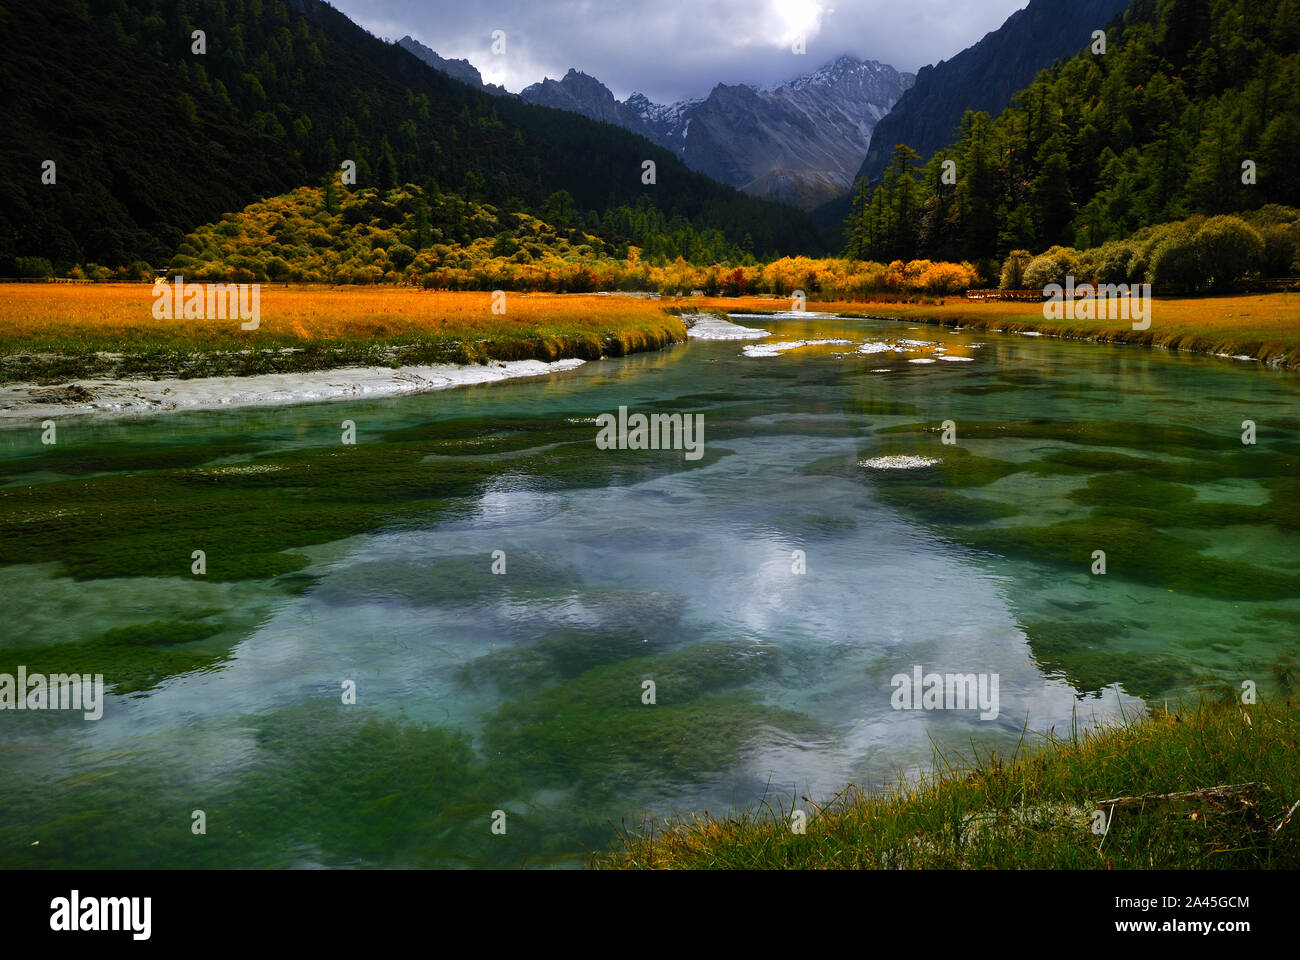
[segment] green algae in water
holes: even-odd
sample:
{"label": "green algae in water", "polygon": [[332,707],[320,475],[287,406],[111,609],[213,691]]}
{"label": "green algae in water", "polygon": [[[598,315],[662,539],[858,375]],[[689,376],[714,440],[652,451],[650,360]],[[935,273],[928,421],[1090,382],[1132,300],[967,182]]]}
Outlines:
{"label": "green algae in water", "polygon": [[465,684],[473,686],[489,682],[502,690],[513,693],[534,689],[554,679],[569,679],[580,675],[593,667],[622,661],[635,656],[644,656],[650,639],[643,633],[618,632],[605,629],[594,630],[571,629],[559,631],[535,642],[485,655],[459,668],[458,674]]}
{"label": "green algae in water", "polygon": [[[67,573],[79,579],[138,576],[191,576],[191,551],[204,550],[209,580],[262,579],[300,573],[310,561],[292,548],[321,544],[403,523],[430,523],[446,512],[452,501],[473,495],[500,470],[497,464],[470,458],[446,458],[431,464],[424,458],[440,449],[437,441],[383,442],[291,451],[254,458],[238,467],[166,469],[147,474],[126,473],[0,490],[0,564],[28,562],[33,557],[60,561]],[[514,460],[514,468],[553,488],[640,482],[668,471],[707,467],[730,452],[713,444],[698,461],[685,460],[685,451],[623,451],[610,461],[593,458],[594,432],[586,430],[589,444],[573,444]],[[529,436],[543,443],[573,438],[575,428],[540,419]]]}
{"label": "green algae in water", "polygon": [[1095,507],[1093,516],[1123,518],[1142,522],[1153,527],[1195,529],[1265,522],[1267,514],[1256,506],[1205,501],[1198,498],[1197,491],[1188,485],[1157,479],[1137,473],[1110,473],[1091,477],[1086,484],[1071,495],[1073,501]]}
{"label": "green algae in water", "polygon": [[957,534],[963,540],[982,549],[1075,567],[1079,571],[1089,570],[1094,550],[1106,552],[1107,575],[1191,594],[1225,600],[1280,600],[1300,596],[1300,576],[1282,574],[1259,566],[1210,558],[1200,552],[1207,542],[1164,534],[1136,521],[1094,516],[1042,527],[1013,527],[973,529]]}
{"label": "green algae in water", "polygon": [[[575,657],[586,636],[556,637],[547,650],[573,675],[504,705],[489,722],[481,755],[462,732],[358,713],[356,708],[310,702],[248,718],[255,750],[243,771],[205,788],[172,783],[167,774],[126,756],[96,774],[97,791],[57,790],[48,804],[24,803],[13,790],[0,797],[0,859],[8,866],[225,866],[240,862],[283,868],[304,860],[332,866],[520,865],[526,860],[563,859],[606,836],[601,818],[617,813],[610,800],[631,776],[649,783],[693,779],[732,764],[765,724],[809,734],[824,731],[803,715],[764,706],[751,692],[732,689],[776,668],[775,650],[744,644],[708,644],[659,655],[627,657],[612,665],[584,669]],[[203,807],[210,832],[198,849],[188,831],[190,806]],[[490,834],[490,817],[497,808],[506,810],[509,826],[505,837]],[[659,684],[659,704],[643,706],[641,682],[649,677]],[[524,663],[509,651],[493,655],[502,670]],[[548,782],[561,790],[548,805],[537,791]],[[564,800],[571,790],[584,799],[580,811]],[[520,681],[541,681],[541,671]],[[0,768],[17,760],[0,757]]]}
{"label": "green algae in water", "polygon": [[680,596],[658,591],[604,590],[586,590],[579,596],[583,610],[598,620],[599,626],[592,628],[567,627],[551,631],[535,641],[501,649],[474,659],[457,670],[462,683],[472,686],[488,683],[512,694],[541,687],[550,680],[574,678],[594,667],[646,656],[659,651],[671,641],[683,614],[684,600]]}
{"label": "green algae in water", "polygon": [[112,629],[86,641],[5,650],[0,648],[0,673],[16,674],[18,664],[25,665],[28,673],[54,674],[58,673],[103,674],[106,691],[123,694],[147,691],[168,678],[198,670],[211,669],[225,661],[225,654],[179,648],[205,639],[223,631],[219,624],[199,623],[191,621],[157,621],[132,627]]}
{"label": "green algae in water", "polygon": [[1044,456],[1033,466],[1034,471],[1046,475],[1144,469],[1155,465],[1157,461],[1109,451],[1086,448],[1061,450]]}
{"label": "green algae in water", "polygon": [[[1222,436],[1199,429],[1168,424],[1136,422],[1076,422],[1061,420],[976,421],[956,420],[958,441],[980,439],[1024,439],[1053,440],[1080,445],[1129,448],[1150,453],[1166,453],[1176,456],[1185,454],[1189,450],[1208,450],[1221,451],[1240,441],[1238,434],[1226,432]],[[880,433],[920,437],[935,432],[934,424],[917,423],[883,428]]]}
{"label": "green algae in water", "polygon": [[[384,862],[413,865],[487,862],[487,843],[502,838],[490,835],[490,815],[506,797],[516,796],[519,788],[489,776],[464,734],[387,719],[349,716],[345,707],[275,712],[256,721],[255,736],[264,758],[233,799],[230,827],[277,839],[332,864]],[[495,851],[496,857],[508,856],[505,849]],[[509,824],[518,836],[521,824]],[[520,862],[528,851],[516,850]]]}
{"label": "green algae in water", "polygon": [[507,577],[493,574],[490,554],[454,554],[425,559],[416,557],[388,558],[348,564],[346,579],[325,579],[312,594],[318,602],[344,604],[352,602],[357,595],[381,596],[415,606],[434,606],[442,604],[471,603],[490,595],[493,599],[542,597],[572,587],[576,576],[574,568],[563,559],[528,550],[510,550],[507,559]]}
{"label": "green algae in water", "polygon": [[92,474],[149,471],[201,466],[221,459],[245,455],[265,449],[265,444],[241,439],[216,438],[202,444],[70,443],[43,448],[37,453],[4,461],[4,474],[18,476],[32,473],[45,472],[66,476],[84,476]]}
{"label": "green algae in water", "polygon": [[[27,786],[0,794],[0,861],[10,868],[69,864],[84,868],[121,867],[221,868],[239,864],[281,869],[305,862],[334,866],[520,866],[528,857],[563,856],[590,837],[550,822],[548,848],[537,845],[536,813],[504,798],[519,797],[525,788],[484,765],[462,733],[358,713],[355,708],[315,703],[271,711],[248,718],[254,751],[243,767],[213,783],[176,783],[176,773],[127,755],[100,767],[86,783],[96,790],[79,789],[76,777],[53,791],[49,782],[16,781]],[[510,812],[506,836],[490,834],[490,816],[505,803]],[[209,832],[197,840],[191,833],[190,811],[203,808]]]}
{"label": "green algae in water", "polygon": [[1249,619],[1270,622],[1280,622],[1300,626],[1300,610],[1290,610],[1275,609],[1254,612],[1246,615]]}
{"label": "green algae in water", "polygon": [[[1106,551],[1106,584],[1119,585],[1126,581],[1169,592],[1221,601],[1279,601],[1300,597],[1300,579],[1279,562],[1255,563],[1249,557],[1224,559],[1210,555],[1213,542],[1204,533],[1242,525],[1296,529],[1300,462],[1285,444],[1242,450],[1236,435],[1222,437],[1196,428],[1115,421],[1070,423],[1047,420],[986,421],[957,419],[958,447],[939,445],[936,424],[910,424],[876,430],[879,446],[871,454],[906,453],[938,457],[936,466],[912,470],[865,472],[877,494],[930,524],[940,535],[999,556],[1028,559],[1064,574],[1089,574],[1096,550]],[[1035,658],[1047,672],[1064,678],[1083,693],[1095,695],[1116,682],[1133,695],[1150,698],[1192,688],[1202,677],[1177,657],[1122,647],[1123,625],[1031,619],[1026,627]],[[1068,446],[1015,466],[1037,476],[1080,477],[1064,503],[1081,507],[1084,514],[1050,524],[1033,521],[1035,510],[1003,500],[975,501],[957,492],[962,486],[993,484],[1011,471],[993,456],[973,456],[959,450],[962,442],[996,443],[1001,440],[1054,440]],[[1251,502],[1222,502],[1203,495],[1193,484],[1227,484],[1248,479],[1257,486]],[[1231,656],[1236,646],[1207,642],[1202,649]]]}
{"label": "green algae in water", "polygon": [[1149,700],[1192,682],[1196,675],[1176,658],[1117,648],[1117,643],[1128,634],[1128,625],[1119,622],[1090,620],[1086,621],[1037,621],[1022,624],[1035,658],[1048,674],[1062,677],[1078,690],[1080,697],[1100,694],[1103,689],[1115,683],[1122,684],[1129,693]]}
{"label": "green algae in water", "polygon": [[[764,705],[751,691],[733,689],[777,668],[777,653],[772,647],[739,643],[706,643],[659,655],[640,657],[596,667],[506,704],[487,724],[485,742],[488,753],[524,767],[533,775],[605,794],[620,784],[664,778],[675,781],[695,779],[731,766],[764,724],[815,736],[822,728],[805,715]],[[656,703],[643,703],[644,682],[654,681]]]}
{"label": "green algae in water", "polygon": [[860,454],[861,459],[889,456],[926,456],[938,460],[934,465],[898,470],[870,470],[873,481],[881,485],[927,485],[951,487],[969,487],[984,486],[1025,469],[1021,464],[976,455],[958,446],[940,444],[936,435],[928,438],[929,444],[904,445],[889,441]]}
{"label": "green algae in water", "polygon": [[706,695],[681,703],[641,705],[639,681],[631,705],[587,705],[584,712],[573,711],[561,694],[532,698],[489,723],[487,745],[515,764],[520,764],[533,775],[607,796],[629,783],[680,782],[706,778],[733,766],[765,725],[813,736],[822,730],[803,715],[765,705],[749,690]]}
{"label": "green algae in water", "polygon": [[[6,487],[0,499],[0,561],[54,561],[82,580],[152,574],[170,579],[131,583],[124,608],[190,577],[190,550],[203,547],[224,604],[256,588],[263,631],[194,594],[196,619],[240,625],[199,640],[116,645],[147,683],[149,653],[219,654],[240,629],[252,640],[215,683],[202,676],[185,683],[212,706],[227,690],[255,705],[157,727],[158,706],[181,686],[149,687],[89,728],[59,725],[61,766],[30,724],[0,760],[0,863],[27,866],[467,866],[559,863],[610,841],[608,820],[753,801],[793,754],[816,766],[848,744],[804,716],[767,705],[812,703],[840,729],[858,729],[859,704],[837,714],[821,686],[839,657],[875,640],[872,606],[858,597],[883,562],[911,575],[911,560],[944,557],[942,589],[998,592],[971,620],[988,631],[1024,623],[1030,646],[1003,645],[1036,678],[1035,665],[1092,696],[1112,685],[1152,698],[1219,678],[1283,671],[1292,611],[1267,598],[1294,586],[1285,546],[1296,522],[1296,453],[1262,428],[1259,447],[1241,449],[1231,411],[1208,411],[1200,434],[1152,429],[1144,420],[1187,413],[1116,386],[1106,365],[1021,370],[1014,390],[992,390],[981,364],[955,364],[932,397],[921,376],[880,380],[866,404],[845,392],[844,362],[783,357],[784,377],[768,376],[762,363],[726,363],[735,346],[709,346],[721,363],[613,385],[603,364],[585,384],[517,385],[376,403],[190,418],[196,451],[149,463],[147,444],[98,444],[93,465],[18,470],[37,494]],[[863,628],[861,636],[803,637],[779,623],[783,578],[731,594],[694,587],[733,568],[692,543],[690,522],[735,543],[738,570],[807,537],[822,554],[798,589]],[[262,711],[257,643],[303,634],[311,653],[348,659],[350,630],[368,637],[361,706],[340,707],[336,685],[291,692],[305,702]],[[676,412],[708,403],[703,463],[669,452],[595,453],[593,415],[618,407]],[[780,644],[704,643],[708,648],[765,650],[756,664],[685,658],[694,637],[748,637],[779,629]],[[946,466],[926,471],[865,471],[856,460],[884,452],[933,454]],[[317,432],[333,442],[338,416],[368,416],[357,447],[303,447]],[[1251,608],[1223,597],[1251,592],[1223,572],[1272,574]],[[906,612],[935,598],[935,580],[889,598]],[[1221,558],[1249,532],[1224,526],[1230,516],[1274,531]],[[914,432],[884,432],[872,417],[920,419],[935,418]],[[210,833],[197,846],[187,817],[199,805],[208,810]],[[1048,355],[1085,360],[1094,348],[1034,343]],[[383,623],[401,621],[404,655],[384,648]],[[946,416],[958,423],[958,448],[942,446],[935,425]],[[510,575],[491,577],[488,549],[507,549]],[[886,715],[880,755],[905,756]],[[1108,549],[1108,576],[1088,578],[1092,549]],[[567,525],[594,514],[607,526],[566,535]],[[488,831],[494,809],[508,811],[508,835]],[[813,670],[803,646],[836,651]],[[657,680],[657,705],[640,703],[645,678]],[[1252,478],[1252,497],[1230,496],[1234,479]],[[202,447],[224,435],[233,445],[214,457]],[[1133,548],[1088,541],[1108,530]],[[187,620],[170,605],[147,619]],[[144,423],[121,431],[124,441],[154,430]],[[382,704],[366,703],[379,679],[387,688]],[[1226,370],[1244,388],[1265,378]],[[891,550],[891,538],[916,545],[906,556]],[[935,724],[940,739],[968,733]],[[1155,564],[1134,568],[1149,544]],[[1139,366],[1173,370],[1156,355]],[[1035,710],[1053,688],[1033,689]],[[1233,615],[1256,631],[1234,633]],[[609,491],[647,480],[645,490]]]}
{"label": "green algae in water", "polygon": [[951,491],[932,487],[897,484],[887,484],[879,486],[879,495],[887,501],[905,509],[930,523],[939,524],[978,524],[1018,515],[1019,508],[1001,501],[972,497]]}
{"label": "green algae in water", "polygon": [[[872,454],[919,453],[940,459],[935,466],[913,470],[872,471],[870,478],[880,494],[937,526],[946,534],[984,550],[1087,570],[1094,550],[1107,552],[1107,575],[1181,592],[1227,600],[1277,600],[1300,596],[1300,578],[1264,565],[1222,560],[1203,554],[1208,542],[1193,532],[1246,524],[1270,524],[1280,529],[1300,529],[1300,459],[1287,445],[1274,443],[1269,449],[1240,449],[1239,437],[1175,425],[1117,421],[1069,422],[1042,419],[1002,422],[959,419],[957,423],[958,446],[936,444],[938,427],[924,423],[881,428],[875,432],[882,444]],[[1014,515],[995,503],[985,510],[949,496],[921,493],[927,487],[946,489],[989,484],[1021,468],[1040,475],[1095,472],[1068,499],[1090,509],[1087,515],[1047,526],[1004,523],[990,529],[986,522]],[[1081,446],[1049,453],[1028,464],[1014,464],[961,451],[962,441],[1001,439],[1048,439]],[[1202,499],[1188,483],[1221,482],[1247,478],[1255,480],[1270,494],[1267,504],[1225,503]],[[1098,449],[1109,445],[1142,451],[1144,457]],[[899,444],[897,437],[912,437],[911,445]],[[1157,461],[1151,454],[1175,458]]]}

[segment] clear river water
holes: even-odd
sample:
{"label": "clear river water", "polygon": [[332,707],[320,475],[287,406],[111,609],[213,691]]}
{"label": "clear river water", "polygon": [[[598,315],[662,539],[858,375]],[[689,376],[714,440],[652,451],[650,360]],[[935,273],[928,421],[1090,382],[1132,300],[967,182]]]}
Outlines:
{"label": "clear river water", "polygon": [[[812,315],[732,318],[773,336],[692,341],[660,352],[594,362],[558,376],[398,398],[58,422],[57,445],[42,445],[37,425],[0,430],[0,671],[103,673],[107,691],[101,719],[66,710],[0,711],[0,866],[246,867],[577,866],[624,830],[697,810],[720,814],[831,796],[847,782],[882,785],[929,770],[935,756],[998,749],[1142,710],[1145,703],[1293,684],[1300,639],[1300,377],[1259,364],[1146,349]],[[627,412],[703,415],[703,452],[598,448],[597,416]],[[917,670],[997,679],[997,717],[972,709],[897,709],[895,678]]]}

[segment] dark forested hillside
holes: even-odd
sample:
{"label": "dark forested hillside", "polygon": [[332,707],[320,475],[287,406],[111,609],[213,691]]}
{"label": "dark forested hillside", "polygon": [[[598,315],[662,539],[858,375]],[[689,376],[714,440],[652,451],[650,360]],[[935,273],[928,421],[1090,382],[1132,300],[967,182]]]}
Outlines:
{"label": "dark forested hillside", "polygon": [[946,61],[920,69],[915,83],[877,126],[869,151],[858,176],[878,182],[896,144],[905,142],[923,157],[950,143],[966,110],[999,113],[1038,73],[1061,58],[1071,56],[1086,44],[1093,30],[1103,27],[1126,7],[1130,0],[1033,0],[1025,8],[1012,14],[1001,27]]}
{"label": "dark forested hillside", "polygon": [[955,142],[926,162],[906,146],[895,148],[879,189],[859,192],[847,229],[849,252],[884,260],[922,256],[948,259],[1001,257],[1014,248],[1042,249],[1057,243],[1087,248],[1130,235],[1141,227],[1192,215],[1251,210],[1267,204],[1300,205],[1300,0],[1138,0],[1110,30],[1104,55],[1087,50],[1041,75],[994,121],[986,113],[967,113]]}
{"label": "dark forested hillside", "polygon": [[[476,91],[430,68],[400,47],[376,39],[320,0],[54,0],[26,3],[0,2],[0,127],[0,274],[10,274],[18,256],[43,256],[57,263],[163,263],[190,229],[258,199],[320,180],[347,158],[356,161],[358,186],[391,187],[404,182],[429,183],[472,200],[520,210],[538,209],[558,191],[570,196],[578,218],[626,206],[650,207],[697,230],[717,230],[760,255],[818,251],[821,242],[809,219],[792,209],[746,197],[690,171],[670,153],[615,127]],[[641,183],[644,160],[656,161],[656,185]],[[54,160],[55,183],[42,183],[43,162]],[[194,30],[204,31],[207,52],[194,53]]]}
{"label": "dark forested hillside", "polygon": [[[875,127],[866,156],[854,179],[878,183],[898,143],[906,143],[924,159],[951,142],[966,111],[983,111],[996,115],[1042,70],[1082,48],[1094,30],[1102,27],[1129,4],[1130,0],[1033,0],[1023,9],[1016,11],[997,29],[949,59],[919,69],[915,82]],[[827,232],[838,229],[850,212],[852,195],[850,191],[813,210],[813,219]]]}

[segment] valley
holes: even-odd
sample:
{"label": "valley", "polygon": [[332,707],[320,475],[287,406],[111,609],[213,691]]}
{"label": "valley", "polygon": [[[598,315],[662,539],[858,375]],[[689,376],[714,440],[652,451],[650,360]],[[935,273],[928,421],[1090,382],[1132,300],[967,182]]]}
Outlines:
{"label": "valley", "polygon": [[[244,932],[291,917],[363,916],[363,933],[393,923],[392,883],[461,910],[432,870],[892,870],[874,906],[941,904],[951,926],[1009,908],[1048,920],[1074,903],[1080,943],[1136,899],[1125,871],[1234,870],[1233,904],[1264,871],[1299,867],[1300,378],[1300,4],[1295,0],[975,0],[904,5],[774,0],[740,4],[430,3],[383,0],[57,0],[0,7],[0,594],[0,862],[6,929],[64,933],[58,905],[127,874],[162,942],[211,913]],[[545,899],[478,892],[466,874],[456,889],[498,910]],[[228,917],[219,887],[234,869],[243,907]],[[627,899],[588,911],[627,925]],[[326,893],[296,877],[332,870]],[[961,870],[1009,871],[972,886]]]}

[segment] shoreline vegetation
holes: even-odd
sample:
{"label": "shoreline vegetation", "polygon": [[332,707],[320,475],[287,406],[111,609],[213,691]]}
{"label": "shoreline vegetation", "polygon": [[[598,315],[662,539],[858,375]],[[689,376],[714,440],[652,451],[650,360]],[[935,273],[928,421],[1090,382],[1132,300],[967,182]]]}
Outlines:
{"label": "shoreline vegetation", "polygon": [[[1291,369],[1300,369],[1300,293],[1276,293],[1189,298],[1155,298],[1151,304],[1152,315],[1149,330],[1134,330],[1130,320],[1046,319],[1041,301],[964,300],[953,297],[924,302],[902,300],[858,301],[807,301],[806,310],[848,317],[883,319],[1005,333],[1033,332],[1049,336],[1106,343],[1128,343],[1222,357],[1255,360]],[[743,298],[695,298],[692,302],[697,309],[755,313],[785,313],[790,307],[789,299]]]}
{"label": "shoreline vegetation", "polygon": [[[1300,867],[1300,709],[1293,699],[1274,699],[1243,707],[1229,690],[1222,699],[1165,709],[1086,730],[1048,731],[1036,748],[1023,741],[1011,755],[977,754],[969,761],[936,753],[931,776],[866,791],[850,784],[823,806],[802,797],[790,802],[765,803],[757,812],[729,816],[695,815],[622,832],[613,850],[595,853],[589,864],[598,869],[1276,869]],[[804,811],[805,833],[794,831],[792,810]]]}
{"label": "shoreline vegetation", "polygon": [[354,367],[400,367],[519,361],[591,360],[657,349],[687,339],[684,322],[651,299],[597,295],[507,294],[494,313],[494,295],[486,292],[429,292],[397,287],[319,288],[267,285],[261,292],[261,314],[257,329],[244,331],[237,319],[154,319],[150,286],[141,284],[75,285],[53,284],[6,284],[0,309],[0,385],[52,385],[80,379],[183,379],[307,372]]}
{"label": "shoreline vegetation", "polygon": [[[65,284],[39,283],[6,284],[0,306],[0,388],[31,388],[41,403],[84,404],[87,385],[131,382],[308,373],[354,368],[391,369],[529,361],[591,360],[659,349],[686,340],[689,315],[700,312],[768,314],[789,313],[795,301],[777,296],[664,296],[628,294],[508,293],[498,301],[491,292],[419,290],[407,287],[315,287],[267,284],[262,291],[261,319],[257,330],[243,331],[238,320],[154,319],[150,286],[143,284]],[[1300,370],[1300,293],[1280,293],[1155,299],[1149,329],[1134,330],[1129,320],[1045,320],[1041,303],[900,294],[867,300],[807,300],[808,312],[1012,333],[1030,333],[1100,342],[1129,343],[1260,362]]]}

